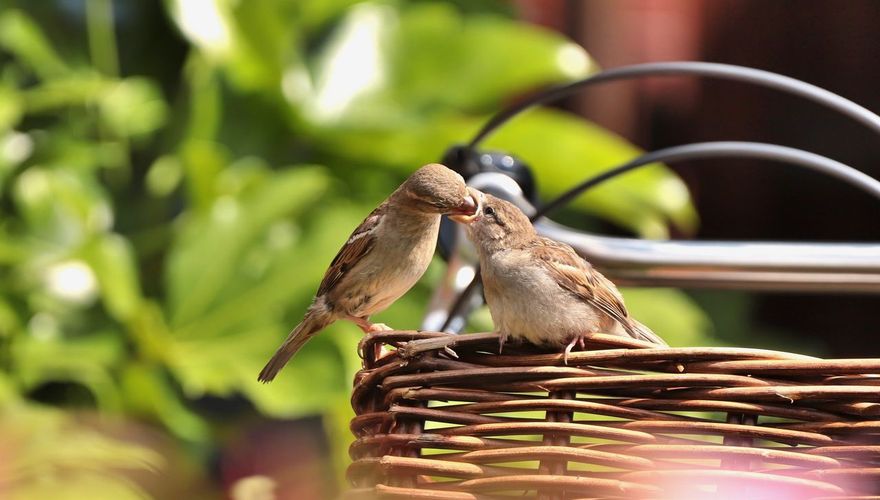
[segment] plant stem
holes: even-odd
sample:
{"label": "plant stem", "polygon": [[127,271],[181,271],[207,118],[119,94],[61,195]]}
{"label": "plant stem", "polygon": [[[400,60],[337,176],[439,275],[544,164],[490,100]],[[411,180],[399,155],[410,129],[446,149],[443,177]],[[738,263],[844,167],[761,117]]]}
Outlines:
{"label": "plant stem", "polygon": [[118,53],[114,30],[113,13],[113,7],[112,0],[86,0],[86,14],[87,30],[90,56],[95,67],[106,76],[119,77]]}

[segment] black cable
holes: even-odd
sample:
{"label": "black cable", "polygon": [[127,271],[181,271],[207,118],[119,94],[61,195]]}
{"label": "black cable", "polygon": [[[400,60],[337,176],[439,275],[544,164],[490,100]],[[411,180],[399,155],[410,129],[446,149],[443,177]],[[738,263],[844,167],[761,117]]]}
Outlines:
{"label": "black cable", "polygon": [[829,91],[808,83],[786,76],[758,69],[726,64],[688,61],[672,61],[632,65],[609,69],[577,81],[552,87],[496,114],[488,121],[466,147],[472,151],[489,135],[496,129],[526,109],[565,97],[582,88],[599,83],[650,76],[662,76],[691,75],[745,82],[767,87],[802,97],[832,109],[861,123],[880,135],[880,117],[868,109]]}
{"label": "black cable", "polygon": [[580,183],[540,208],[530,219],[534,221],[571,201],[585,191],[617,176],[639,167],[653,163],[724,158],[760,159],[786,163],[817,171],[842,180],[871,194],[880,200],[880,182],[858,170],[835,160],[816,154],[798,149],[779,145],[752,142],[730,141],[717,141],[676,146],[647,153],[627,163],[605,171]]}

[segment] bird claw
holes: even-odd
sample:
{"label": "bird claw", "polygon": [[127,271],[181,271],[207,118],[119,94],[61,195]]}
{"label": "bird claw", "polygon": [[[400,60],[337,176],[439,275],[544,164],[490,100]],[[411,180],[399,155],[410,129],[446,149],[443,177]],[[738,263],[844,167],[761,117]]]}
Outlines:
{"label": "bird claw", "polygon": [[579,346],[581,350],[586,350],[585,341],[586,335],[580,334],[582,335],[578,335],[568,343],[564,351],[563,358],[564,364],[568,366],[568,357],[571,351],[575,345]]}
{"label": "bird claw", "polygon": [[564,365],[568,366],[568,357],[574,345],[576,344],[577,340],[575,339],[570,342],[566,347],[563,354],[563,359]]}
{"label": "bird claw", "polygon": [[[353,322],[366,334],[374,333],[394,330],[383,323],[370,323],[367,317],[348,316],[348,319]],[[365,359],[365,345],[366,337],[361,339],[358,345],[358,354],[361,359]],[[375,344],[373,354],[374,359],[379,359],[383,354],[383,345],[379,344]]]}
{"label": "bird claw", "polygon": [[443,349],[443,350],[446,354],[455,359],[459,359],[459,357],[455,351],[450,347],[446,345]]}
{"label": "bird claw", "polygon": [[503,346],[507,339],[507,334],[504,334],[499,332],[499,347],[498,351],[499,355],[502,354]]}

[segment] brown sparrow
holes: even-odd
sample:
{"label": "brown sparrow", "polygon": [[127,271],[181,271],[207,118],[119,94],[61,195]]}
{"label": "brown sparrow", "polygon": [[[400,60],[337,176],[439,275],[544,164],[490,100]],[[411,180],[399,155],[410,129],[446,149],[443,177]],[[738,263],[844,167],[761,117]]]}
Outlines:
{"label": "brown sparrow", "polygon": [[410,289],[425,272],[433,256],[442,214],[473,214],[477,208],[477,203],[460,175],[440,164],[429,164],[416,171],[357,227],[331,263],[302,322],[293,329],[259,375],[258,380],[269,383],[288,361],[312,336],[338,319],[346,319],[354,322],[365,332],[389,329],[386,325],[369,323],[369,317],[385,309]]}
{"label": "brown sparrow", "polygon": [[501,336],[501,344],[509,336],[521,338],[538,345],[565,345],[565,362],[574,345],[579,343],[583,349],[583,339],[597,332],[626,335],[663,346],[668,345],[648,328],[629,316],[620,293],[612,283],[577,254],[570,246],[538,235],[527,216],[515,205],[487,194],[479,193],[481,207],[471,216],[452,216],[454,220],[467,224],[467,232],[478,251],[485,297],[496,329]]}

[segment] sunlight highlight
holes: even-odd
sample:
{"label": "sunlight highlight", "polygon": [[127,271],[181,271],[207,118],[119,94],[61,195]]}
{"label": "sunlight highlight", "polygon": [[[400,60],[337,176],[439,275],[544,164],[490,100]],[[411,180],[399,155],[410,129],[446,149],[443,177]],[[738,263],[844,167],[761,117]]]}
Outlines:
{"label": "sunlight highlight", "polygon": [[381,51],[381,41],[382,33],[387,31],[394,12],[385,6],[364,5],[353,8],[325,55],[324,65],[318,82],[314,104],[308,109],[315,120],[324,122],[338,119],[356,98],[381,86],[385,79],[385,65]]}
{"label": "sunlight highlight", "polygon": [[231,47],[231,37],[229,28],[217,0],[177,0],[174,5],[175,12],[181,29],[188,37],[209,53],[220,54],[224,53]]}
{"label": "sunlight highlight", "polygon": [[11,131],[0,140],[0,165],[4,164],[16,165],[27,159],[33,151],[34,144],[32,139],[28,134],[14,131]]}
{"label": "sunlight highlight", "polygon": [[576,78],[581,77],[596,69],[595,65],[581,46],[573,43],[568,43],[559,48],[556,54],[556,62],[563,72],[572,78]]}
{"label": "sunlight highlight", "polygon": [[461,289],[467,286],[475,276],[475,272],[473,268],[469,267],[461,267],[457,272],[455,276],[455,284],[456,288]]}
{"label": "sunlight highlight", "polygon": [[72,260],[53,265],[47,269],[45,277],[48,291],[57,297],[71,302],[82,303],[87,303],[93,300],[97,296],[98,284],[95,276],[92,270],[84,261]]}

